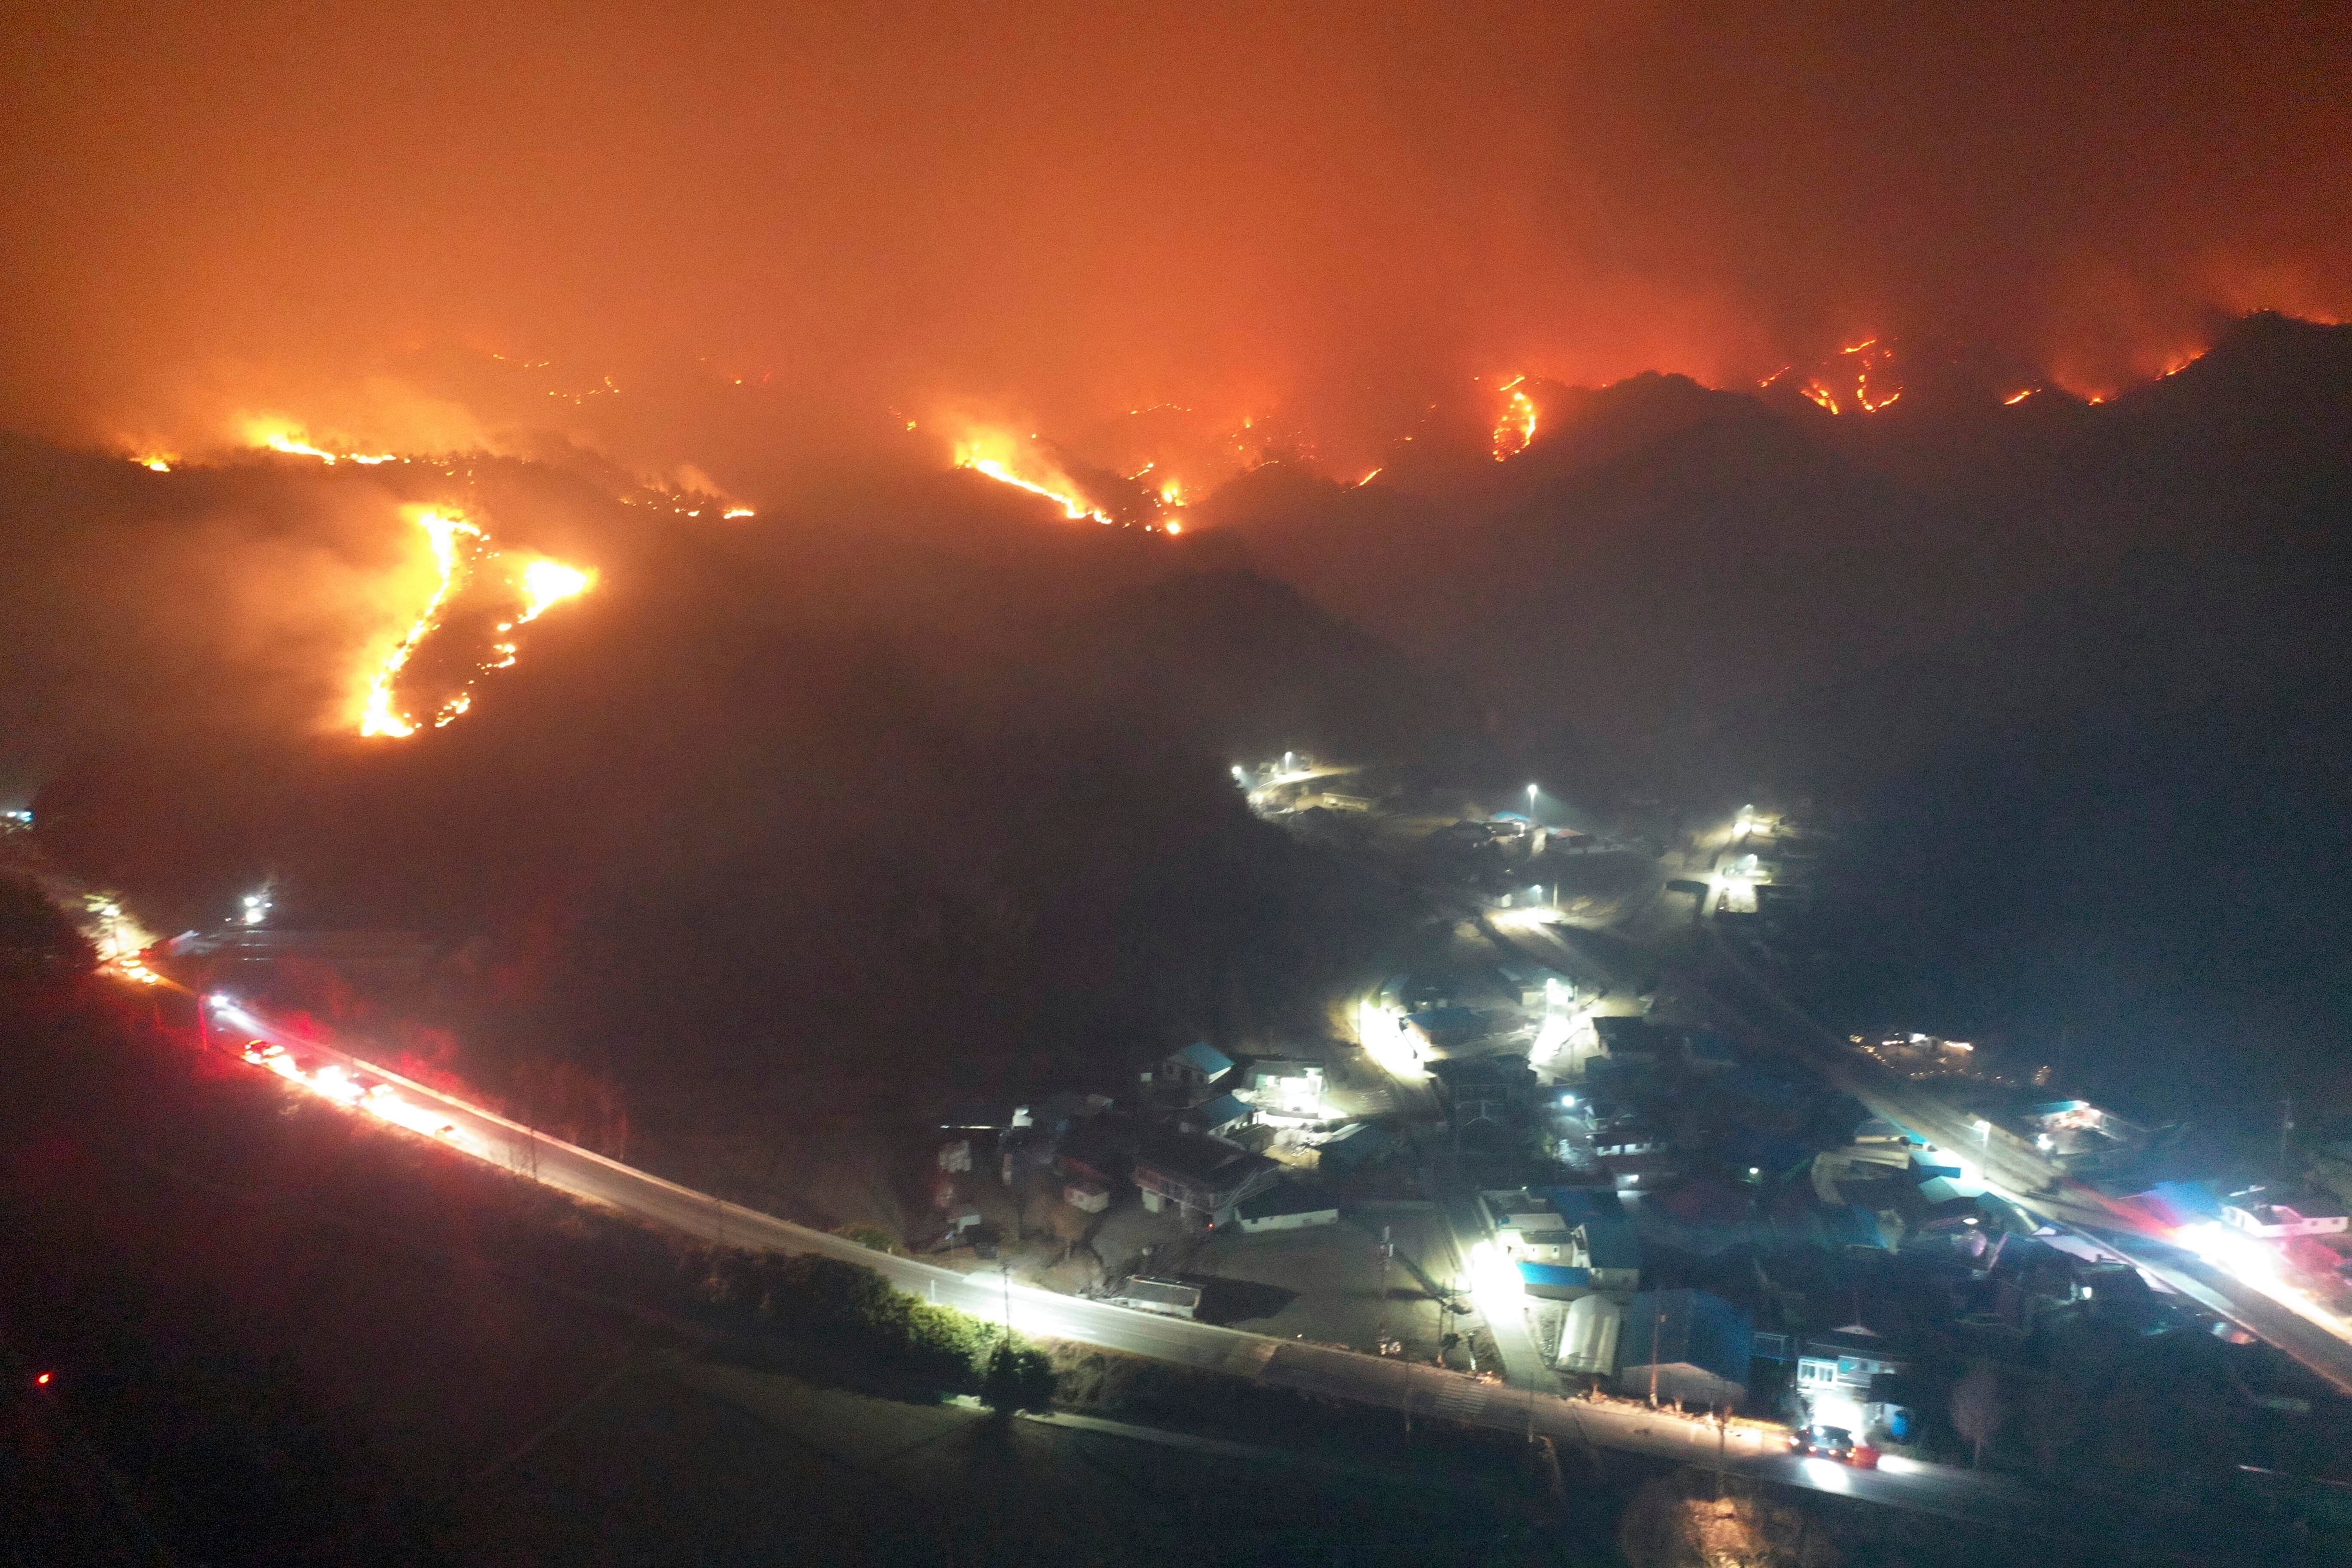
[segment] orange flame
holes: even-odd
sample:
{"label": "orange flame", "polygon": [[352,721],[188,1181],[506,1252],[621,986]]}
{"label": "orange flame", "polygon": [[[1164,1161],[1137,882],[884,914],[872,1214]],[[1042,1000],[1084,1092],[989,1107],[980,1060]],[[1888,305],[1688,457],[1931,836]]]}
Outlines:
{"label": "orange flame", "polygon": [[2029,387],[2019,391],[2003,399],[2002,406],[2012,406],[2033,395],[2040,389]]}
{"label": "orange flame", "polygon": [[595,583],[594,572],[569,566],[546,558],[534,559],[523,571],[521,584],[527,605],[515,625],[529,624],[555,604],[585,593]]}
{"label": "orange flame", "polygon": [[415,733],[415,724],[394,710],[394,686],[400,674],[423,641],[437,626],[439,616],[459,580],[463,565],[456,542],[461,533],[479,541],[482,531],[462,516],[418,508],[414,519],[428,536],[440,577],[437,588],[402,641],[392,651],[372,682],[360,723],[362,736],[404,737]]}
{"label": "orange flame", "polygon": [[[1002,431],[979,432],[955,445],[954,465],[1054,501],[1068,520],[1113,523],[1114,518],[1081,499],[1078,489],[1049,458],[1015,437]],[[1034,479],[1016,470],[1025,468]]]}
{"label": "orange flame", "polygon": [[1509,395],[1493,435],[1493,454],[1496,461],[1501,462],[1527,449],[1533,440],[1538,426],[1538,409],[1527,392],[1516,390],[1526,378],[1520,375],[1499,389]]}
{"label": "orange flame", "polygon": [[[401,738],[415,734],[417,722],[395,707],[398,679],[420,645],[438,626],[441,614],[467,576],[467,562],[457,542],[461,534],[487,546],[487,536],[480,528],[457,512],[415,509],[415,517],[430,540],[441,581],[426,606],[373,676],[361,718],[361,735]],[[520,650],[509,635],[558,604],[583,595],[594,585],[596,574],[542,557],[530,561],[514,584],[523,605],[512,619],[497,624],[502,640],[492,645],[491,657],[477,666],[477,674],[512,666]],[[465,686],[443,702],[431,720],[435,728],[444,727],[469,710],[473,700],[470,677]]]}
{"label": "orange flame", "polygon": [[302,426],[278,419],[265,418],[247,421],[245,435],[247,445],[284,454],[314,458],[331,466],[344,460],[370,467],[397,460],[394,454],[333,453],[311,444]]}

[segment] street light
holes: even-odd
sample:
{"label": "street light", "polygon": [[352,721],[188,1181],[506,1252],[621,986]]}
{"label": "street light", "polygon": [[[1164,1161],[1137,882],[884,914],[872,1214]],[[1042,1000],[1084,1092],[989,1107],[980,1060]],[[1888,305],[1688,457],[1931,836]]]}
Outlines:
{"label": "street light", "polygon": [[1538,787],[1536,784],[1531,783],[1527,787],[1529,815],[1531,818],[1535,808]]}

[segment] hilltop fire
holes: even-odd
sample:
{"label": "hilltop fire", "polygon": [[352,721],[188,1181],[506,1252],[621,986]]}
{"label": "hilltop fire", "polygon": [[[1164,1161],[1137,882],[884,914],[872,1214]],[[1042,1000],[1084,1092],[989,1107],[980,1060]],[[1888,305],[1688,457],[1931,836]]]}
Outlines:
{"label": "hilltop fire", "polygon": [[301,426],[280,420],[258,419],[247,421],[245,431],[247,445],[287,455],[313,458],[331,466],[345,460],[368,467],[398,461],[395,454],[333,453],[310,443],[307,432]]}
{"label": "hilltop fire", "polygon": [[[1894,357],[1893,351],[1874,337],[1842,349],[1839,359],[1800,388],[1803,395],[1832,415],[1842,415],[1850,410],[1874,414],[1894,405],[1904,395],[1900,384],[1888,385]],[[1784,370],[1761,384],[1768,387],[1788,373]],[[1873,387],[1874,372],[1878,383]]]}
{"label": "hilltop fire", "polygon": [[[401,738],[415,734],[418,722],[397,706],[396,688],[416,651],[439,626],[446,608],[473,574],[476,560],[487,552],[495,559],[483,529],[452,509],[415,509],[412,516],[429,539],[440,581],[430,599],[373,677],[358,724],[362,736]],[[530,560],[510,584],[522,607],[495,626],[501,640],[491,645],[490,657],[477,663],[435,712],[431,721],[436,728],[446,726],[471,708],[473,681],[480,673],[514,665],[520,650],[509,636],[555,605],[586,593],[595,583],[594,573],[541,557]]]}
{"label": "hilltop fire", "polygon": [[1508,397],[1493,435],[1493,455],[1496,461],[1501,462],[1525,450],[1532,443],[1538,426],[1538,408],[1527,392],[1517,390],[1524,380],[1524,376],[1515,378],[1502,388]]}
{"label": "hilltop fire", "polygon": [[1034,436],[1024,440],[1002,432],[980,433],[956,443],[954,465],[1048,500],[1059,506],[1066,519],[1112,524],[1115,520],[1107,512],[1082,500],[1076,486],[1055,462],[1036,448]]}

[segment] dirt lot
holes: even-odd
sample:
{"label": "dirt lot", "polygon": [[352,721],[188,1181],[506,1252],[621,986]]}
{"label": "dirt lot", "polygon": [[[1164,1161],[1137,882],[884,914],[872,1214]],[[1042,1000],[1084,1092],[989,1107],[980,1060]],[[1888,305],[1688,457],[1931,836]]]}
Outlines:
{"label": "dirt lot", "polygon": [[[1403,1342],[1406,1355],[1425,1360],[1435,1356],[1441,1334],[1439,1307],[1402,1259],[1408,1255],[1439,1281],[1450,1278],[1453,1265],[1439,1217],[1433,1210],[1386,1209],[1324,1226],[1248,1235],[1235,1229],[1209,1237],[1187,1260],[1181,1274],[1204,1287],[1202,1317],[1255,1332],[1371,1350],[1383,1336]],[[1385,1300],[1379,1234],[1388,1225],[1401,1257],[1387,1270]]]}

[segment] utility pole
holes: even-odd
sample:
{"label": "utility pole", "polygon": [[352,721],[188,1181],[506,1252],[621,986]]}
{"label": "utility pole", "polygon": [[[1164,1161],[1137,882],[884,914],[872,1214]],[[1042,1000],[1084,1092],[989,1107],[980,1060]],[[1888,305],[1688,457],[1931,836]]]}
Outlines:
{"label": "utility pole", "polygon": [[2294,1102],[2292,1097],[2283,1100],[2283,1110],[2280,1132],[2279,1161],[2282,1175],[2285,1175],[2288,1164],[2290,1138],[2294,1127],[2293,1115]]}
{"label": "utility pole", "polygon": [[1664,1317],[1663,1300],[1654,1308],[1654,1328],[1651,1350],[1649,1403],[1654,1409],[1658,1405],[1659,1363],[1662,1353],[1663,1321]]}

